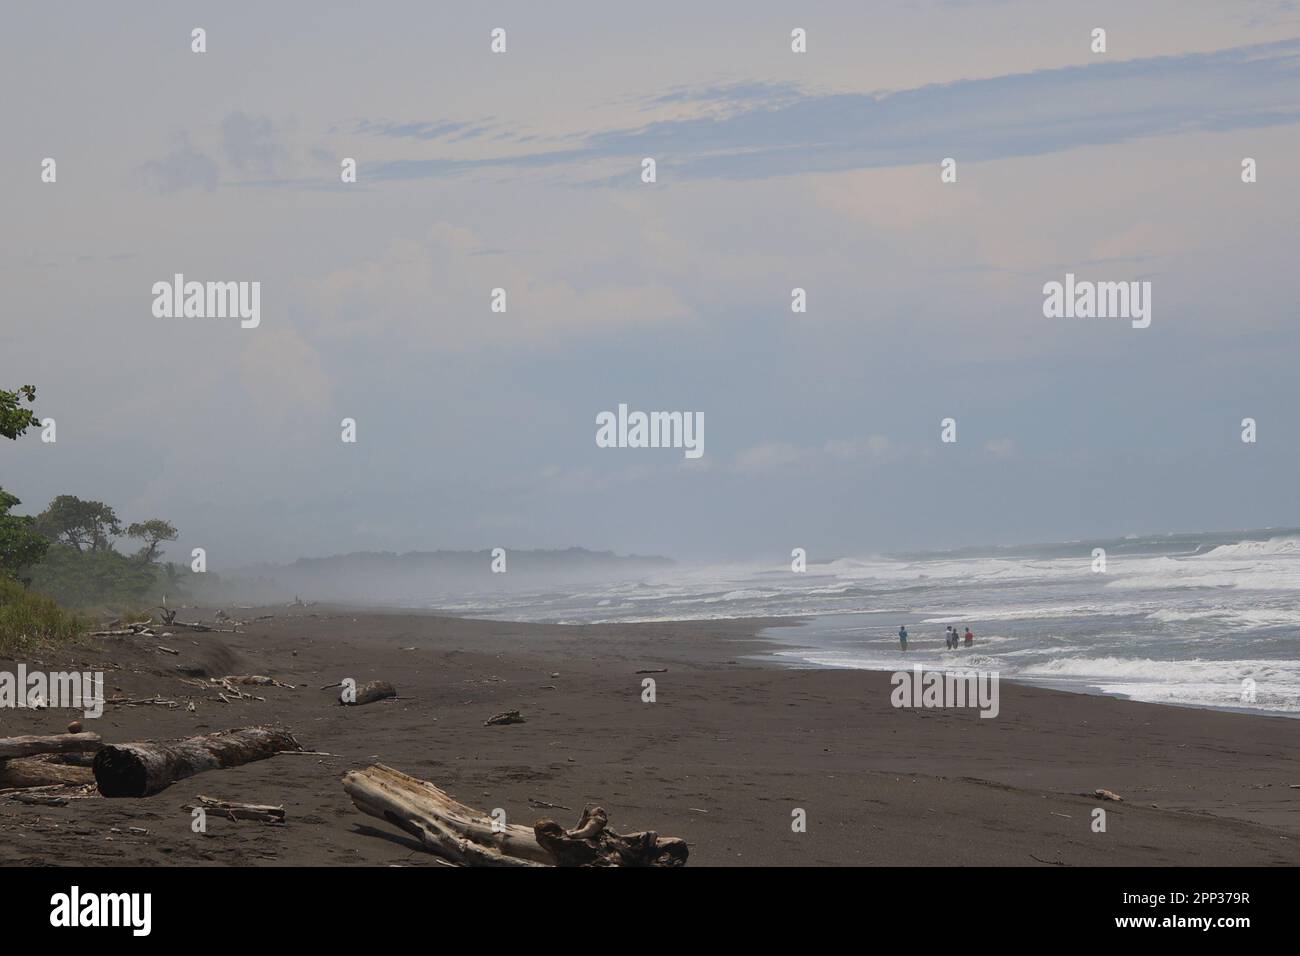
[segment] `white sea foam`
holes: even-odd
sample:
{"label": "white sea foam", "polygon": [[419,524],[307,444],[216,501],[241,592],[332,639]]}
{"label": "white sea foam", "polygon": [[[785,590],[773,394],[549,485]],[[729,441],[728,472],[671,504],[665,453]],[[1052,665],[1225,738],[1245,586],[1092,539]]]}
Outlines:
{"label": "white sea foam", "polygon": [[1249,540],[1216,547],[1200,557],[1205,559],[1271,556],[1300,557],[1300,537],[1289,536],[1271,538],[1265,541]]}
{"label": "white sea foam", "polygon": [[[1044,550],[1039,557],[941,555],[922,559],[844,557],[795,574],[781,562],[665,568],[632,580],[587,585],[567,591],[457,594],[432,605],[479,616],[578,623],[731,619],[749,617],[797,617],[812,620],[806,627],[773,631],[776,641],[809,645],[782,657],[822,666],[896,669],[901,658],[895,631],[905,622],[912,632],[907,661],[940,666],[988,657],[1010,678],[1100,690],[1144,699],[1233,707],[1241,681],[1250,676],[1258,683],[1258,708],[1287,713],[1300,711],[1300,535],[1280,533],[1266,539],[1209,535],[1177,543],[1155,538],[1117,541],[1109,546],[1106,572],[1093,574],[1090,542]],[[975,629],[976,646],[944,651],[941,632],[946,623]]]}

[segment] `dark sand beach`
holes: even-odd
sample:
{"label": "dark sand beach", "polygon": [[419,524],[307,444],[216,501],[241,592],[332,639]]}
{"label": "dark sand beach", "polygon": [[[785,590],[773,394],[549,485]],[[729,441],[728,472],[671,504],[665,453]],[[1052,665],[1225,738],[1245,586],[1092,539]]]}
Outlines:
{"label": "dark sand beach", "polygon": [[[314,607],[234,612],[241,618],[275,614],[239,632],[100,638],[23,658],[29,668],[105,670],[106,696],[178,700],[180,707],[108,705],[102,718],[85,723],[108,743],[181,737],[261,723],[289,728],[305,748],[332,756],[288,755],[192,777],[149,799],[77,799],[62,807],[26,806],[0,796],[0,865],[440,865],[414,839],[355,809],[338,781],[345,771],[381,762],[437,784],[472,807],[505,809],[512,824],[552,816],[570,827],[588,801],[603,805],[617,831],[651,829],[690,842],[690,865],[1271,865],[1300,863],[1300,725],[1288,719],[1172,707],[1002,684],[1000,716],[982,720],[975,710],[904,710],[891,707],[887,673],[779,668],[751,658],[772,645],[753,636],[761,621],[561,627]],[[227,800],[285,805],[286,826],[211,819],[206,834],[194,834],[183,806],[200,794]],[[223,701],[184,682],[178,667],[204,666],[211,675],[266,674],[296,687],[250,688],[265,700]],[[337,690],[318,689],[343,678],[392,680],[401,697],[351,709],[337,705]],[[0,735],[62,733],[71,712],[19,710],[0,712]],[[642,703],[642,669],[661,669],[654,703]],[[492,714],[517,708],[527,720],[520,725],[483,726]],[[1107,833],[1091,832],[1091,811],[1107,809]],[[791,832],[796,807],[807,813],[807,833]],[[1125,800],[1104,804],[1090,793],[1102,787]],[[181,618],[213,620],[206,610],[185,612]],[[531,800],[573,809],[536,809]]]}

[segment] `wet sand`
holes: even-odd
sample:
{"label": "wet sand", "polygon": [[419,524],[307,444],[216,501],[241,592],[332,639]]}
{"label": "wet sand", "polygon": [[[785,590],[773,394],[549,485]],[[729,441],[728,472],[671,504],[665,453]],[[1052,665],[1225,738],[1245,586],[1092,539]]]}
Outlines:
{"label": "wet sand", "polygon": [[[65,807],[26,806],[0,796],[0,865],[440,865],[409,836],[355,810],[338,781],[345,771],[381,762],[435,783],[472,807],[505,809],[510,822],[530,824],[548,815],[571,827],[588,801],[603,805],[617,831],[652,829],[690,842],[690,865],[1296,865],[1300,858],[1300,721],[1166,706],[1002,684],[999,717],[981,720],[976,710],[895,709],[887,673],[781,668],[751,658],[773,646],[753,636],[761,621],[568,627],[464,620],[435,615],[313,608],[231,610],[237,618],[276,615],[231,633],[175,633],[166,638],[114,637],[26,655],[28,668],[105,670],[106,696],[178,700],[180,707],[108,705],[102,718],[85,723],[108,742],[182,737],[259,723],[289,728],[305,748],[332,756],[287,755],[192,777],[149,799],[77,799]],[[199,796],[286,806],[287,826],[209,819],[207,834],[194,834],[183,806]],[[178,667],[204,666],[211,675],[266,674],[296,687],[247,688],[264,699],[227,702],[185,683]],[[347,677],[393,681],[400,698],[352,708],[337,706],[337,689],[318,689]],[[19,709],[0,711],[0,736],[62,732],[73,713]],[[485,727],[487,717],[517,708],[526,723]],[[1107,832],[1092,833],[1092,810],[1106,809]],[[1102,802],[1090,794],[1100,787],[1120,794],[1124,803]],[[641,701],[644,676],[655,679],[656,702]],[[806,811],[807,832],[792,831],[794,810]],[[210,610],[182,612],[181,619],[213,621]],[[572,808],[538,810],[529,800]]]}

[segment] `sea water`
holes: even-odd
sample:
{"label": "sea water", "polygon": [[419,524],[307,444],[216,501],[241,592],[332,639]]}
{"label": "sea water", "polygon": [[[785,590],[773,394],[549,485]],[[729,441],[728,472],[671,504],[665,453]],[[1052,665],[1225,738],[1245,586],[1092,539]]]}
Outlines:
{"label": "sea water", "polygon": [[[1300,716],[1300,530],[1169,535],[942,553],[837,559],[795,574],[788,566],[745,564],[669,568],[637,579],[589,586],[466,596],[436,606],[470,616],[563,623],[619,622],[779,617],[804,619],[800,626],[766,629],[774,645],[770,657],[792,665],[892,670],[915,664],[997,670],[1003,679],[1160,702]],[[974,646],[946,650],[943,637],[947,624],[974,630]],[[910,639],[906,659],[898,648],[897,629],[906,623]],[[1095,548],[1106,550],[1105,572],[1096,571]]]}

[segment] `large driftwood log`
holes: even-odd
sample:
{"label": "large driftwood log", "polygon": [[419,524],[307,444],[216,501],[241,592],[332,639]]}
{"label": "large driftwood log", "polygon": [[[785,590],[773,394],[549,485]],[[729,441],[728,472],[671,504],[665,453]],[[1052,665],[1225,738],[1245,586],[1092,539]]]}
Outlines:
{"label": "large driftwood log", "polygon": [[277,752],[302,750],[290,732],[270,728],[252,727],[230,730],[170,743],[143,742],[105,746],[97,753],[93,768],[99,791],[106,797],[143,797],[158,793],[177,781],[205,771],[242,765],[272,756]]}
{"label": "large driftwood log", "polygon": [[375,765],[361,771],[351,771],[343,777],[343,787],[359,810],[384,820],[417,837],[430,852],[459,864],[481,866],[527,866],[550,865],[553,861],[537,842],[531,828],[508,824],[502,832],[494,832],[493,821],[488,817],[459,802],[431,783],[415,778],[383,765]]}
{"label": "large driftwood log", "polygon": [[20,736],[0,739],[0,760],[53,753],[69,753],[95,751],[101,747],[102,741],[98,734],[90,733],[70,733],[45,736]]}
{"label": "large driftwood log", "polygon": [[391,683],[384,681],[371,681],[356,688],[354,702],[346,699],[346,691],[340,694],[340,702],[346,705],[353,706],[363,705],[383,699],[397,697],[397,691]]}
{"label": "large driftwood log", "polygon": [[497,828],[491,818],[455,800],[436,786],[380,764],[361,771],[349,771],[342,784],[358,809],[392,824],[417,837],[428,851],[465,866],[683,866],[689,852],[684,840],[660,838],[653,832],[618,835],[607,829],[607,814],[599,807],[587,807],[577,828],[568,832],[552,820],[541,820],[532,828],[512,824]]}
{"label": "large driftwood log", "polygon": [[95,782],[90,769],[56,763],[33,757],[34,758],[16,758],[0,762],[0,790],[17,789],[55,785],[77,786]]}

